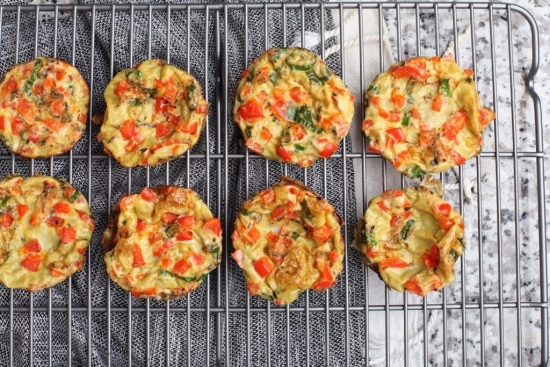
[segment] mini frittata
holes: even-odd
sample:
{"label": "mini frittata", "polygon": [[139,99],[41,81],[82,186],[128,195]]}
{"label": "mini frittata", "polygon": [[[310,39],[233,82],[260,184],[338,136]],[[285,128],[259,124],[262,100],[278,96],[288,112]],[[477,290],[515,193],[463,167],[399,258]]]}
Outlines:
{"label": "mini frittata", "polygon": [[317,291],[323,291],[334,285],[342,269],[344,250],[340,227],[341,221],[333,206],[326,200],[319,197],[301,184],[285,177],[283,182],[258,193],[252,198],[242,204],[235,223],[235,229],[232,235],[233,246],[235,250],[232,257],[242,269],[247,282],[247,289],[251,295],[258,295],[280,305],[292,302],[304,291],[311,288]]}
{"label": "mini frittata", "polygon": [[140,298],[152,298],[168,300],[180,297],[197,288],[220,263],[222,251],[222,233],[220,219],[214,218],[208,207],[193,190],[172,186],[160,186],[153,188],[145,188],[138,194],[128,195],[122,198],[112,211],[102,242],[106,252],[104,258],[110,278],[123,289],[131,292],[133,296]]}
{"label": "mini frittata", "polygon": [[362,129],[370,142],[369,150],[382,154],[398,171],[414,179],[426,173],[442,172],[454,166],[461,165],[468,159],[480,153],[483,142],[483,134],[486,127],[495,117],[494,112],[488,108],[482,107],[476,89],[472,70],[462,70],[453,59],[434,57],[417,57],[393,65],[388,71],[378,75],[366,92],[366,109]]}
{"label": "mini frittata", "polygon": [[103,142],[105,151],[116,159],[122,166],[129,167],[157,165],[178,158],[198,142],[208,110],[208,104],[202,96],[201,87],[195,78],[186,72],[161,60],[153,59],[144,61],[133,68],[122,70],[109,83],[104,93],[105,100],[107,105],[98,139]]}
{"label": "mini frittata", "polygon": [[10,288],[19,288],[36,291],[51,287],[61,282],[83,267],[86,251],[90,242],[94,228],[94,220],[87,201],[81,193],[68,182],[63,179],[37,175],[25,179],[17,174],[4,178],[0,183],[0,282]]}
{"label": "mini frittata", "polygon": [[425,188],[416,188],[410,187],[403,190],[386,190],[382,195],[371,200],[365,214],[364,222],[360,229],[360,234],[354,243],[367,265],[377,272],[385,283],[390,287],[401,292],[405,290],[424,297],[429,291],[436,291],[450,284],[454,278],[454,266],[464,247],[464,227],[461,215],[453,209],[451,205]]}
{"label": "mini frittata", "polygon": [[258,57],[243,74],[237,89],[233,111],[235,121],[241,129],[249,149],[269,159],[309,167],[319,158],[329,158],[338,148],[340,141],[347,135],[354,113],[354,97],[339,77],[333,73],[317,55],[308,50],[300,48],[271,48]]}
{"label": "mini frittata", "polygon": [[0,88],[0,139],[13,152],[27,158],[38,158],[55,156],[69,151],[81,137],[86,128],[86,124],[89,104],[89,92],[87,84],[77,69],[73,66],[61,60],[45,57],[39,57],[34,60],[13,66],[4,76]]}

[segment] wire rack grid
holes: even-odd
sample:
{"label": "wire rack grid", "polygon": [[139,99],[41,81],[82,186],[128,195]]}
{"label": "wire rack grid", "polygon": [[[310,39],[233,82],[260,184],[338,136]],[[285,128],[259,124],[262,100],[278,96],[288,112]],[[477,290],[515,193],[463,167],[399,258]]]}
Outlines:
{"label": "wire rack grid", "polygon": [[[548,269],[546,264],[542,116],[534,82],[539,63],[537,26],[532,16],[520,7],[505,3],[379,3],[159,5],[0,6],[0,58],[4,74],[6,61],[13,65],[43,54],[66,59],[77,66],[90,84],[92,113],[103,112],[101,76],[111,78],[118,71],[139,61],[135,57],[140,50],[148,57],[161,57],[198,76],[211,109],[203,136],[195,148],[178,160],[159,167],[127,170],[105,155],[95,139],[98,130],[89,117],[87,133],[69,154],[47,159],[23,160],[1,147],[0,164],[2,172],[40,173],[65,177],[85,193],[97,218],[105,217],[119,198],[118,191],[135,192],[145,186],[165,183],[189,186],[199,192],[216,216],[221,218],[225,232],[223,261],[195,294],[173,302],[135,300],[109,281],[101,258],[100,233],[103,229],[101,220],[92,240],[85,269],[54,289],[34,293],[0,288],[0,355],[6,365],[297,365],[429,365],[546,364],[548,360]],[[448,45],[462,67],[474,69],[481,98],[497,112],[497,120],[487,129],[483,153],[458,169],[438,176],[446,185],[447,197],[465,216],[471,242],[456,266],[456,280],[449,288],[424,298],[388,291],[371,271],[363,266],[351,246],[357,218],[372,197],[384,190],[410,184],[379,156],[368,152],[364,138],[358,143],[348,137],[333,157],[305,170],[261,159],[244,148],[240,140],[229,138],[233,91],[239,74],[262,49],[306,41],[311,17],[319,19],[319,43],[313,47],[347,83],[358,83],[360,101],[369,82],[369,67],[382,71],[389,65],[382,34],[387,31],[396,60],[419,55],[441,55]],[[347,245],[343,274],[335,288],[322,294],[306,291],[295,304],[281,307],[248,296],[243,279],[229,258],[231,228],[237,207],[232,202],[232,166],[241,166],[246,196],[254,194],[254,188],[273,185],[281,172],[310,184],[320,181],[315,189],[327,199],[341,203],[340,210],[346,224],[343,235]],[[333,55],[325,55],[326,46],[344,44],[355,28],[358,60],[349,60],[341,47]],[[243,52],[245,62],[235,71],[229,61],[234,47]],[[378,35],[373,47],[366,48],[364,30],[374,25]],[[282,44],[276,44],[270,23],[282,22]],[[342,176],[331,177],[326,166],[335,162],[341,166]],[[263,33],[251,32],[252,20],[263,19]],[[203,29],[193,29],[191,18],[198,16],[204,20]],[[175,19],[186,20],[183,33],[176,33]],[[357,130],[364,113],[359,106],[353,126]],[[107,74],[100,68],[101,54],[109,60]],[[357,64],[358,81],[349,76],[352,62]],[[350,14],[355,12],[356,26],[344,25]],[[193,31],[203,33],[202,42],[192,42]],[[297,33],[290,31],[291,19],[298,19]],[[230,24],[236,14],[244,19],[243,24]],[[166,25],[163,36],[157,35],[160,20]],[[230,37],[232,27],[243,36],[236,39]],[[159,41],[164,53],[154,54]],[[326,36],[335,23],[337,32]],[[83,22],[90,32],[81,31]],[[197,63],[191,55],[201,55]]]}

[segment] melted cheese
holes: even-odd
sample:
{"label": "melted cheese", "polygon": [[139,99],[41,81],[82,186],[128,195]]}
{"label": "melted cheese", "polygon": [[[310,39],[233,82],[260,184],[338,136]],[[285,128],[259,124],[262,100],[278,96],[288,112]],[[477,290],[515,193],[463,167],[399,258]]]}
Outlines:
{"label": "melted cheese", "polygon": [[338,76],[332,73],[320,58],[309,50],[298,48],[273,48],[265,52],[256,59],[244,73],[237,89],[233,111],[234,119],[243,132],[248,148],[266,158],[290,163],[309,168],[318,158],[327,158],[337,150],[340,141],[347,135],[354,113],[354,97]]}
{"label": "melted cheese", "polygon": [[146,60],[135,68],[123,70],[116,75],[106,88],[104,95],[107,106],[99,138],[103,143],[106,151],[125,167],[150,166],[160,164],[175,159],[183,154],[198,142],[208,109],[208,105],[202,96],[200,85],[191,75],[161,60]]}
{"label": "melted cheese", "polygon": [[70,150],[81,137],[86,127],[89,97],[89,91],[85,81],[77,69],[71,65],[63,61],[51,58],[40,57],[32,61],[14,66],[5,74],[0,89],[0,139],[15,153],[28,158],[48,157],[58,155]]}
{"label": "melted cheese", "polygon": [[11,288],[21,288],[35,291],[53,286],[61,282],[83,267],[84,255],[91,239],[94,223],[87,201],[71,184],[61,179],[44,176],[35,176],[24,179],[19,176],[10,176],[0,182],[0,198],[1,202],[0,223],[1,232],[0,243],[0,282]]}
{"label": "melted cheese", "polygon": [[371,200],[365,214],[364,224],[355,244],[367,264],[376,270],[387,285],[394,289],[402,292],[406,289],[413,293],[424,296],[430,291],[438,290],[450,284],[454,278],[454,265],[457,259],[463,252],[463,221],[461,215],[452,209],[451,205],[425,189],[407,188],[403,190],[386,191],[382,195]]}
{"label": "melted cheese", "polygon": [[[312,192],[298,185],[283,182],[259,193],[242,205],[235,223],[235,230],[232,236],[235,251],[233,257],[242,269],[247,281],[247,288],[252,294],[256,294],[277,304],[286,304],[292,302],[304,291],[311,288],[321,291],[335,284],[336,280],[342,269],[344,247],[340,231],[339,219],[332,206],[325,199],[319,198]],[[260,268],[261,264],[267,262],[267,274]]]}
{"label": "melted cheese", "polygon": [[121,199],[109,221],[108,226],[103,236],[103,244],[107,250],[104,257],[108,273],[114,282],[137,297],[153,297],[159,299],[170,299],[182,296],[200,285],[210,271],[214,270],[221,261],[222,247],[221,229],[219,219],[214,218],[209,209],[194,191],[173,186],[160,186],[152,189],[144,188],[140,194],[129,195]]}
{"label": "melted cheese", "polygon": [[402,173],[413,178],[425,173],[441,172],[460,164],[479,153],[483,144],[483,134],[486,127],[494,118],[494,112],[481,106],[471,70],[462,70],[453,60],[436,58],[418,57],[393,65],[388,71],[378,75],[366,92],[367,107],[362,128],[370,142],[370,149],[383,155]]}

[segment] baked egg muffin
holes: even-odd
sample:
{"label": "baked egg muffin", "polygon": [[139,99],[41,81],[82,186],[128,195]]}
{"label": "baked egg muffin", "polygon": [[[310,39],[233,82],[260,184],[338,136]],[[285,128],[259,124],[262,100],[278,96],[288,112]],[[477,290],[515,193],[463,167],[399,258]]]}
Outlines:
{"label": "baked egg muffin", "polygon": [[412,178],[418,177],[426,173],[442,172],[452,167],[461,165],[468,159],[480,153],[483,142],[483,134],[485,129],[495,116],[491,109],[482,107],[475,87],[473,71],[461,69],[453,59],[434,57],[416,57],[393,65],[387,72],[379,74],[367,89],[365,119],[362,124],[362,129],[370,141],[369,146],[371,151],[382,154],[400,172]]}
{"label": "baked egg muffin", "polygon": [[195,78],[186,72],[162,60],[154,59],[145,61],[132,68],[123,70],[116,75],[108,85],[104,93],[105,100],[107,105],[98,139],[103,142],[105,151],[116,159],[122,166],[129,167],[157,165],[177,158],[194,146],[199,139],[208,109],[208,104],[202,96],[201,87]]}
{"label": "baked egg muffin", "polygon": [[342,269],[344,249],[340,228],[341,221],[333,206],[301,184],[285,177],[283,182],[260,192],[243,203],[238,213],[232,238],[234,250],[232,256],[242,270],[246,279],[248,292],[252,295],[258,295],[280,305],[292,302],[304,291],[311,288],[317,291],[323,291],[335,284]]}
{"label": "baked egg muffin", "polygon": [[45,57],[39,57],[34,60],[13,66],[4,76],[0,88],[0,139],[11,151],[23,157],[30,158],[38,158],[55,156],[69,151],[81,137],[86,128],[89,100],[89,92],[87,84],[80,73],[75,67],[61,60]]}
{"label": "baked egg muffin", "polygon": [[102,241],[105,252],[104,258],[110,278],[123,289],[131,292],[133,296],[140,298],[152,298],[168,300],[180,297],[197,288],[220,263],[222,251],[222,232],[219,218],[214,218],[209,209],[193,190],[173,186],[160,186],[153,188],[145,188],[138,194],[124,196],[114,208],[110,216]]}
{"label": "baked egg muffin", "polygon": [[367,265],[377,272],[385,283],[393,289],[402,292],[406,289],[411,293],[424,296],[431,291],[436,291],[450,284],[454,278],[454,266],[464,247],[464,227],[461,215],[439,196],[432,193],[424,187],[418,188],[409,187],[403,190],[386,190],[382,195],[371,200],[366,211],[364,221],[360,226],[360,234],[355,242],[356,247]]}
{"label": "baked egg muffin", "polygon": [[248,148],[268,159],[309,167],[319,158],[329,158],[338,148],[340,141],[347,135],[354,113],[354,97],[339,77],[333,73],[317,55],[310,51],[302,48],[272,48],[261,55],[244,71],[236,92],[233,112],[235,121],[241,129]]}
{"label": "baked egg muffin", "polygon": [[83,266],[86,252],[94,229],[94,220],[87,202],[83,195],[73,186],[63,179],[37,175],[25,179],[17,175],[11,175],[0,181],[0,282],[10,288],[18,288],[36,291],[51,287],[65,280]]}

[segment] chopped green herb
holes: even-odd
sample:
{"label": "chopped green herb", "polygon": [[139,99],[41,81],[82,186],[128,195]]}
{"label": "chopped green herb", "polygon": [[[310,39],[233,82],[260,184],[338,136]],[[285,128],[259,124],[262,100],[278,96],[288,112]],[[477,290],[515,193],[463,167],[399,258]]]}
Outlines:
{"label": "chopped green herb", "polygon": [[187,105],[191,110],[195,110],[198,106],[198,100],[200,99],[200,95],[198,90],[196,87],[195,83],[192,82],[187,88],[188,92],[187,101]]}
{"label": "chopped green herb", "polygon": [[456,262],[458,258],[459,255],[458,254],[455,250],[451,249],[449,253],[453,258],[455,261]]}
{"label": "chopped green herb", "polygon": [[411,169],[411,178],[417,178],[423,175],[427,173],[421,169],[417,166],[416,166]]}
{"label": "chopped green herb", "polygon": [[10,252],[8,252],[10,251],[6,252],[6,259],[4,260],[8,260],[10,256]]}
{"label": "chopped green herb", "polygon": [[38,72],[41,66],[42,62],[41,58],[37,58],[34,65],[33,70],[30,77],[27,81],[24,87],[25,92],[29,95],[31,94],[32,87],[38,76]]}
{"label": "chopped green herb", "polygon": [[207,250],[212,254],[216,261],[220,260],[219,259],[219,256],[220,248],[218,245],[214,244],[215,245],[207,246]]}
{"label": "chopped green herb", "polygon": [[369,236],[367,241],[368,245],[372,246],[376,246],[377,245],[377,241],[374,238],[373,234],[371,233]]}
{"label": "chopped green herb", "polygon": [[367,92],[371,92],[373,94],[378,94],[380,92],[380,88],[378,86],[374,85],[370,85],[367,90]]}
{"label": "chopped green herb", "polygon": [[297,109],[295,106],[291,105],[290,105],[287,110],[285,115],[286,119],[290,121],[294,121],[296,114]]}
{"label": "chopped green herb", "polygon": [[139,99],[135,98],[137,99],[131,99],[129,100],[129,104],[133,106],[138,106],[142,104],[142,103]]}
{"label": "chopped green herb", "polygon": [[291,236],[292,238],[292,239],[296,240],[299,236],[299,234],[295,232],[293,232]]}
{"label": "chopped green herb", "polygon": [[411,117],[411,115],[403,115],[401,123],[404,126],[409,126],[409,122]]}
{"label": "chopped green herb", "polygon": [[464,246],[464,239],[461,237],[459,237],[458,240],[462,246],[463,248]]}
{"label": "chopped green herb", "polygon": [[300,151],[304,151],[306,148],[299,145],[300,144],[296,144],[294,145],[295,151],[299,152]]}
{"label": "chopped green herb", "polygon": [[1,208],[5,208],[9,199],[10,199],[10,196],[5,196],[2,200],[1,204],[0,205]]}
{"label": "chopped green herb", "polygon": [[316,127],[314,123],[314,118],[310,110],[307,106],[300,106],[296,111],[295,117],[295,121],[302,125],[308,129],[316,133],[318,129]]}
{"label": "chopped green herb", "polygon": [[318,77],[313,71],[308,71],[307,73],[308,79],[318,84],[324,84],[324,82],[319,78]]}
{"label": "chopped green herb", "polygon": [[309,70],[316,64],[317,60],[317,55],[311,54],[310,52],[306,52],[302,50],[296,50],[292,52],[287,56],[286,61],[291,69],[296,70],[302,71]]}
{"label": "chopped green herb", "polygon": [[304,214],[304,216],[308,219],[313,219],[312,214],[306,200],[304,198],[300,203],[300,205]]}
{"label": "chopped green herb", "polygon": [[241,214],[247,216],[251,214],[252,212],[244,208],[241,208],[240,211]]}
{"label": "chopped green herb", "polygon": [[245,129],[245,134],[247,138],[251,138],[252,136],[252,126],[247,126]]}
{"label": "chopped green herb", "polygon": [[142,79],[142,75],[141,71],[137,70],[134,70],[127,73],[126,76],[130,82],[140,82]]}
{"label": "chopped green herb", "polygon": [[363,228],[360,233],[361,237],[362,244],[363,243],[368,244],[368,237],[366,233],[365,228]]}
{"label": "chopped green herb", "polygon": [[407,237],[411,227],[413,225],[414,221],[413,219],[409,219],[403,228],[400,233],[400,238],[404,241]]}
{"label": "chopped green herb", "polygon": [[72,203],[76,201],[81,194],[79,190],[75,188],[75,192],[69,197],[69,201]]}
{"label": "chopped green herb", "polygon": [[449,83],[449,79],[442,79],[441,83],[441,87],[440,89],[442,94],[448,97],[451,97],[451,91]]}
{"label": "chopped green herb", "polygon": [[473,81],[472,78],[468,77],[466,78],[466,82],[471,83]]}
{"label": "chopped green herb", "polygon": [[272,70],[272,71],[269,72],[269,78],[272,83],[272,84],[276,85],[278,81],[278,79],[277,72],[276,72]]}

